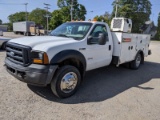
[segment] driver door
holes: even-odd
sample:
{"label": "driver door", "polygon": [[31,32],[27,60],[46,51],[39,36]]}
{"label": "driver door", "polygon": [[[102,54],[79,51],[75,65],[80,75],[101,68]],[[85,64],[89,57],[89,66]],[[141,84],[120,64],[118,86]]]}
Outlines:
{"label": "driver door", "polygon": [[[93,40],[93,44],[91,44],[87,43],[87,50],[86,48],[87,56],[87,70],[91,70],[97,68],[109,65],[111,61],[112,57],[111,46],[109,43],[110,43],[108,37],[107,27],[106,26],[101,24],[99,24],[95,25],[95,26],[91,32],[89,36],[90,37],[94,38]],[[105,45],[99,45],[98,40],[99,35],[100,33],[104,33],[106,35],[107,41]]]}

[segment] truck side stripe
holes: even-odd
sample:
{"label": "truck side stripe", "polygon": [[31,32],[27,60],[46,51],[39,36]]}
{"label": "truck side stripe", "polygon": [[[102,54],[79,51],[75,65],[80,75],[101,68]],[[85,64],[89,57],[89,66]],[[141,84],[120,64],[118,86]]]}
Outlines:
{"label": "truck side stripe", "polygon": [[131,38],[123,38],[122,42],[131,42]]}

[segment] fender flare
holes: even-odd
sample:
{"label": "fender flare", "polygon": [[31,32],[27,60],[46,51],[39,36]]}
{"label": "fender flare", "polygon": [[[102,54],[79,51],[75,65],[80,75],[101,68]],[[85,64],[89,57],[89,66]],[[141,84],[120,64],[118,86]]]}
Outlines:
{"label": "fender flare", "polygon": [[74,50],[66,50],[62,51],[58,53],[54,56],[53,57],[50,62],[50,64],[58,64],[64,61],[64,60],[71,59],[76,59],[80,61],[83,65],[84,71],[86,70],[86,60],[84,56],[81,52]]}

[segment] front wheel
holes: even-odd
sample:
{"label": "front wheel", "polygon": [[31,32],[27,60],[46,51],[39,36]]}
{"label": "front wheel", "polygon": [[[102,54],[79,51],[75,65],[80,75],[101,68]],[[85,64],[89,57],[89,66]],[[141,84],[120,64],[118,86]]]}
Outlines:
{"label": "front wheel", "polygon": [[134,61],[130,62],[130,68],[136,70],[139,68],[142,60],[142,57],[140,53],[139,52],[136,56]]}
{"label": "front wheel", "polygon": [[79,86],[81,81],[81,76],[79,71],[76,67],[68,65],[61,67],[56,73],[51,83],[51,87],[52,91],[57,97],[61,98],[65,98],[69,97],[75,93]]}

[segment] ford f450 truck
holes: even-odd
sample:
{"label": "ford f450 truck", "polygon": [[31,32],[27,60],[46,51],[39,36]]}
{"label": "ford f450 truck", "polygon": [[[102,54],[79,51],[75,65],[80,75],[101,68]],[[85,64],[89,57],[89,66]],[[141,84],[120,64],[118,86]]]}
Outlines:
{"label": "ford f450 truck", "polygon": [[13,39],[8,42],[6,46],[6,54],[5,65],[8,72],[15,77],[20,80],[29,84],[44,86],[50,84],[52,90],[55,95],[61,98],[65,98],[70,96],[74,94],[80,85],[84,76],[86,71],[92,70],[98,68],[109,65],[112,63],[118,66],[124,63],[128,63],[131,69],[138,69],[144,61],[144,57],[148,56],[150,53],[149,47],[150,41],[150,35],[134,34],[131,33],[132,23],[130,19],[122,18],[114,18],[111,27],[111,31],[106,23],[102,22],[90,21],[68,22],[61,25],[57,28],[51,32],[50,36],[44,36],[28,37]]}

